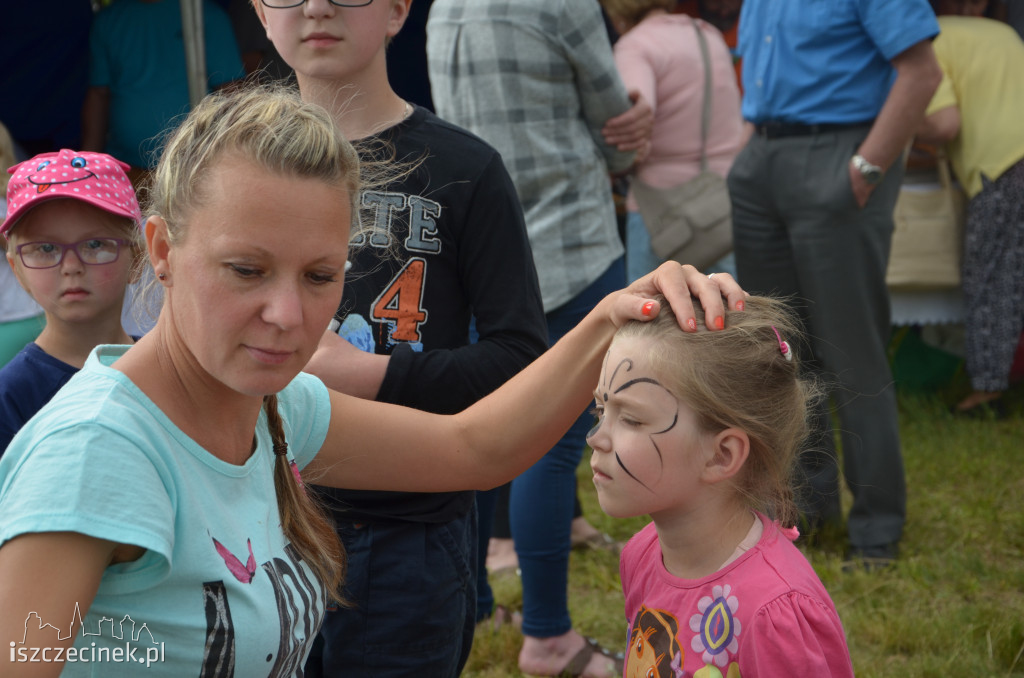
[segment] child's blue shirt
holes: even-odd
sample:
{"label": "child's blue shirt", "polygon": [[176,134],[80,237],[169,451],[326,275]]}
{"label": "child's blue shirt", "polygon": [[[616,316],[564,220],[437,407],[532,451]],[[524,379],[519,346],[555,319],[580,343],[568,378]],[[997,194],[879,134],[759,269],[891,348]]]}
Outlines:
{"label": "child's blue shirt", "polygon": [[35,342],[28,344],[6,365],[0,371],[0,457],[18,430],[55,395],[60,388],[78,371],[77,367],[68,364],[46,353]]}

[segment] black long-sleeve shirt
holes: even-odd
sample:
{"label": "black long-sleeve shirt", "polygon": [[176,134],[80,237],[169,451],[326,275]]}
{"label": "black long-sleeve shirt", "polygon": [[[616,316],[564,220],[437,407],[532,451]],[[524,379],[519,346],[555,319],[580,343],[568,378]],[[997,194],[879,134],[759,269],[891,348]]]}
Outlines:
{"label": "black long-sleeve shirt", "polygon": [[[538,282],[518,196],[498,153],[482,140],[418,107],[408,119],[380,134],[380,139],[394,147],[396,160],[413,171],[380,189],[365,190],[361,196],[365,219],[374,221],[374,236],[354,249],[338,317],[345,321],[341,333],[358,346],[391,356],[377,400],[437,413],[458,413],[505,382],[547,348],[547,331]],[[447,521],[471,508],[473,492],[425,493],[325,490],[340,518],[363,523],[383,519],[435,522]],[[469,344],[470,318],[475,318],[479,341]]]}

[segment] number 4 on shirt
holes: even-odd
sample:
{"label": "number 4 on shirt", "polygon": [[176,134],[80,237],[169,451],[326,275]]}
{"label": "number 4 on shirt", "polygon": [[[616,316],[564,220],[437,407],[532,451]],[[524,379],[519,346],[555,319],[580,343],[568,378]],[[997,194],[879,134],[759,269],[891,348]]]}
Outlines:
{"label": "number 4 on shirt", "polygon": [[426,268],[426,261],[421,258],[411,258],[374,302],[371,311],[371,320],[377,322],[387,322],[393,325],[391,339],[395,341],[421,342],[419,325],[427,320],[428,314],[422,306],[422,301]]}

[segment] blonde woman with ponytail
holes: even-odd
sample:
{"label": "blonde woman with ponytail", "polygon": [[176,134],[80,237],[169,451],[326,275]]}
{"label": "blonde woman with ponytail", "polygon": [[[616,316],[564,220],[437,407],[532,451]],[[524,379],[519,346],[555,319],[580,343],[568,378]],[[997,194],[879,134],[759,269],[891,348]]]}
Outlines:
{"label": "blonde woman with ponytail", "polygon": [[462,413],[446,417],[332,393],[316,378],[302,372],[339,303],[350,237],[359,226],[357,204],[360,170],[356,154],[324,111],[287,90],[267,89],[212,96],[195,109],[167,143],[151,189],[146,236],[150,262],[165,299],[155,328],[133,346],[99,346],[83,369],[14,439],[0,463],[0,675],[299,676],[329,599],[336,598],[345,574],[344,552],[306,483],[361,489],[436,491],[490,488],[514,478],[544,453],[584,407],[612,334],[626,321],[652,319],[661,309],[651,296],[663,291],[684,329],[697,330],[692,298],[697,296],[714,328],[728,307],[742,307],[743,293],[729,276],[706,277],[691,267],[667,266],[604,300],[574,331],[502,388]]}

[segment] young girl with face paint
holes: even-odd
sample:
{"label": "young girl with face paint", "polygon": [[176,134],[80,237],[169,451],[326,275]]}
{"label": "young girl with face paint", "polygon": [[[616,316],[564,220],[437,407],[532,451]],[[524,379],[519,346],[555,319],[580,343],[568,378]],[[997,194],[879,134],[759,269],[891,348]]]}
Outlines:
{"label": "young girl with face paint", "polygon": [[806,432],[805,417],[812,388],[801,380],[790,343],[797,335],[781,302],[750,296],[742,313],[726,313],[723,331],[682,332],[666,308],[652,323],[628,323],[616,333],[595,392],[597,423],[587,436],[593,451],[591,463],[600,504],[610,516],[625,517],[649,514],[654,521],[634,536],[623,550],[620,565],[629,633],[625,676],[693,676],[699,678],[778,676],[798,670],[813,676],[853,676],[842,626],[831,599],[809,563],[792,542],[797,535],[790,482],[796,451]]}

